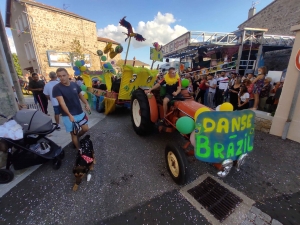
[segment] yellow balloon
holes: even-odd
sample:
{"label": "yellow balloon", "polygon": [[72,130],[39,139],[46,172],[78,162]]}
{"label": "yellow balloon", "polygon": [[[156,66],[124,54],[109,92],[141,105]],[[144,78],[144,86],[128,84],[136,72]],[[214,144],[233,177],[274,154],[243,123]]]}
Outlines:
{"label": "yellow balloon", "polygon": [[84,95],[84,98],[88,100],[88,94],[86,92]]}
{"label": "yellow balloon", "polygon": [[88,69],[84,66],[81,66],[80,69],[80,71],[84,72],[85,71]]}
{"label": "yellow balloon", "polygon": [[227,102],[223,103],[220,107],[220,111],[233,111],[233,105],[231,103]]}
{"label": "yellow balloon", "polygon": [[195,113],[194,118],[195,122],[197,118],[201,113],[211,111],[210,109],[206,107],[201,107],[203,108],[199,108]]}

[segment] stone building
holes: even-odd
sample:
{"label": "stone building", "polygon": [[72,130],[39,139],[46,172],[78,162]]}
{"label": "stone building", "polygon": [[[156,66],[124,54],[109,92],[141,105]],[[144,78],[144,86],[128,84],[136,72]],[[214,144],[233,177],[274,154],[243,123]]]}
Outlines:
{"label": "stone building", "polygon": [[[238,26],[239,29],[242,29],[246,27],[259,28],[267,28],[268,30],[265,34],[273,34],[285,36],[293,36],[296,34],[289,29],[300,22],[300,0],[274,0],[274,1],[257,13],[255,13],[255,8],[253,7],[249,10],[248,19]],[[281,71],[287,68],[289,60],[291,53],[291,49],[286,50],[272,51],[264,53],[264,58],[265,64],[269,70]]]}
{"label": "stone building", "polygon": [[[95,22],[76,14],[31,0],[21,0],[17,1],[11,0],[7,0],[6,11],[6,19],[5,26],[11,28],[13,37],[20,63],[24,75],[30,72],[37,72],[46,76],[50,71],[54,71],[59,67],[64,67],[68,70],[70,74],[74,74],[68,53],[72,51],[72,43],[74,39],[79,40],[80,44],[83,48],[86,55],[86,64],[90,66],[90,70],[100,70],[100,63],[99,56],[96,54],[97,50],[103,50],[105,46],[108,42],[113,42],[113,49],[120,43],[104,38],[97,37],[97,31]],[[113,60],[119,60],[121,56],[118,54]],[[110,61],[109,54],[106,61]]]}

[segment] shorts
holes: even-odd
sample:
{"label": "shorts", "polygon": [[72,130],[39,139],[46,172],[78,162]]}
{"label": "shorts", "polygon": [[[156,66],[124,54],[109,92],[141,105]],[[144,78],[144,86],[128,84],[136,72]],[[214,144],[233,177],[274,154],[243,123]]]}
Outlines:
{"label": "shorts", "polygon": [[[168,98],[170,102],[171,101],[172,101],[174,97],[173,95],[167,93],[164,98]],[[184,98],[182,94],[179,93],[176,97],[175,95],[175,98]]]}
{"label": "shorts", "polygon": [[[72,132],[73,130],[73,124],[70,120],[68,116],[62,116],[62,120],[66,129],[67,132]],[[78,122],[82,120],[85,116],[86,115],[84,112],[78,115],[73,115],[75,121]],[[88,124],[88,123],[89,122],[85,123]]]}
{"label": "shorts", "polygon": [[61,112],[59,104],[58,106],[53,106],[54,112],[55,115],[59,115]]}

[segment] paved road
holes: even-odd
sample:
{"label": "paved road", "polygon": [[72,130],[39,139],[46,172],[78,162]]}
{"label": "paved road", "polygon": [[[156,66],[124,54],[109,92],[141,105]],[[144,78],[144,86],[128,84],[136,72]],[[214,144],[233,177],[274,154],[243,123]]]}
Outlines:
{"label": "paved road", "polygon": [[[205,218],[186,200],[177,192],[181,187],[175,184],[168,175],[164,160],[164,147],[166,143],[172,142],[182,146],[184,142],[178,133],[166,134],[154,133],[147,137],[140,137],[135,134],[131,126],[129,110],[119,108],[115,114],[108,116],[90,130],[96,149],[97,163],[90,182],[84,181],[77,192],[71,191],[74,181],[72,170],[76,153],[70,146],[66,147],[66,160],[59,171],[53,171],[50,164],[43,165],[4,196],[0,199],[0,224],[92,224],[209,224]],[[299,225],[300,217],[300,174],[300,170],[298,165],[300,144],[289,141],[285,141],[264,133],[256,132],[255,149],[240,172],[233,171],[223,181],[242,192],[255,201],[258,208],[283,224]],[[193,157],[189,157],[190,172],[189,183],[205,172],[215,175],[216,171],[211,165],[197,161]]]}

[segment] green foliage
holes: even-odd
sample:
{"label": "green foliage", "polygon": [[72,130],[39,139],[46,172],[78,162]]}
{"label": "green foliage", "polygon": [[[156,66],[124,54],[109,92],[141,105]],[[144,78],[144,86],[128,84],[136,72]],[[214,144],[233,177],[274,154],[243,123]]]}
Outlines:
{"label": "green foliage", "polygon": [[21,66],[20,66],[18,57],[16,53],[12,53],[12,56],[14,65],[16,72],[19,77],[23,77]]}
{"label": "green foliage", "polygon": [[79,60],[83,60],[85,59],[83,47],[81,45],[79,40],[75,39],[71,42],[71,49],[70,49],[71,51],[69,55],[69,60],[71,61],[72,65],[73,65],[75,61]]}

